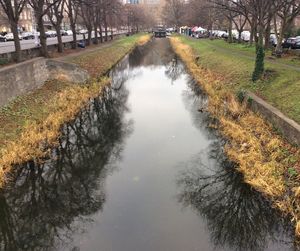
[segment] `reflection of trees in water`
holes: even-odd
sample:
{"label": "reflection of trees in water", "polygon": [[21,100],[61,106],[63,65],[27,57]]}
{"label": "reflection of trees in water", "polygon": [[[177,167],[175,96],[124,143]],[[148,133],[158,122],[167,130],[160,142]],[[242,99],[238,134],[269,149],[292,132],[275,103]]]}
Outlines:
{"label": "reflection of trees in water", "polygon": [[182,92],[182,98],[185,108],[189,111],[194,126],[200,129],[202,133],[205,133],[207,138],[211,140],[215,139],[218,133],[215,129],[210,127],[211,124],[215,124],[217,121],[213,118],[210,115],[206,110],[207,106],[207,98],[201,89],[199,85],[192,77],[188,76],[187,79],[187,89]]}
{"label": "reflection of trees in water", "polygon": [[290,231],[288,223],[283,222],[270,205],[259,193],[255,191],[248,185],[243,182],[243,178],[241,174],[235,171],[232,163],[225,159],[220,143],[216,142],[210,146],[211,148],[208,153],[204,152],[198,155],[186,170],[178,176],[178,184],[181,190],[177,200],[186,207],[191,207],[198,213],[207,220],[208,229],[211,233],[211,238],[216,247],[225,248],[226,246],[235,250],[264,250],[267,246],[269,241],[281,242],[286,247],[292,248],[292,240],[288,243],[284,243],[284,238],[289,239]]}
{"label": "reflection of trees in water", "polygon": [[151,42],[146,45],[142,47],[137,47],[129,56],[129,61],[130,67],[134,68],[135,67],[146,66],[150,66],[154,67],[159,66],[163,66],[171,62],[175,55],[171,47],[170,43],[168,39],[156,39],[154,38]]}
{"label": "reflection of trees in water", "polygon": [[172,60],[166,67],[165,73],[167,77],[171,79],[172,83],[178,79],[179,79],[180,76],[185,73],[185,67],[181,61],[179,60],[177,56],[175,56]]}
{"label": "reflection of trees in water", "polygon": [[126,109],[125,105],[129,92],[123,87],[116,92],[111,89],[105,89],[103,97],[93,100],[89,106],[83,109],[79,116],[71,123],[66,125],[63,130],[63,135],[57,148],[53,150],[51,160],[47,160],[43,163],[37,163],[31,162],[17,168],[12,177],[11,187],[0,193],[0,250],[52,250],[58,240],[67,238],[73,231],[74,221],[81,221],[102,209],[105,198],[104,184],[106,175],[113,170],[113,162],[119,158],[124,139],[131,129],[131,123],[125,122],[123,116]]}

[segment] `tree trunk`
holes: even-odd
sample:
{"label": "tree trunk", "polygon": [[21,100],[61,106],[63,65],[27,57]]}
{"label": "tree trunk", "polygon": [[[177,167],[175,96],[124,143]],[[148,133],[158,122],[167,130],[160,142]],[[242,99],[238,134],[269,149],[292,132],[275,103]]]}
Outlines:
{"label": "tree trunk", "polygon": [[262,76],[264,72],[264,63],[265,53],[263,41],[263,25],[264,24],[260,23],[258,29],[259,34],[258,41],[256,47],[256,55],[255,68],[252,77],[252,79],[254,82],[260,79]]}
{"label": "tree trunk", "polygon": [[242,30],[238,30],[238,43],[241,43],[242,41]]}
{"label": "tree trunk", "polygon": [[102,35],[103,29],[102,31],[102,26],[103,25],[99,24],[99,28],[100,38],[100,42],[103,43],[103,33]]}
{"label": "tree trunk", "polygon": [[270,47],[270,38],[271,30],[271,26],[270,22],[268,22],[265,33],[265,49],[269,49]]}
{"label": "tree trunk", "polygon": [[250,37],[250,41],[249,42],[251,47],[253,45],[254,39],[254,29],[252,24],[250,24],[251,28]]}
{"label": "tree trunk", "polygon": [[60,25],[56,26],[55,25],[55,29],[57,33],[58,48],[58,52],[61,53],[63,52],[63,47],[62,36],[60,30],[61,26],[60,28]]}
{"label": "tree trunk", "polygon": [[37,23],[40,34],[40,43],[41,45],[40,50],[41,56],[45,57],[49,57],[49,54],[47,48],[47,38],[45,32],[44,24],[43,19],[42,17],[37,17]]}
{"label": "tree trunk", "polygon": [[92,28],[91,27],[87,27],[88,33],[88,38],[86,42],[87,46],[91,45],[92,35]]}
{"label": "tree trunk", "polygon": [[21,48],[19,36],[18,31],[17,22],[11,21],[10,24],[11,30],[13,34],[14,38],[15,52],[14,59],[16,62],[20,62],[21,60]]}
{"label": "tree trunk", "polygon": [[229,19],[228,35],[228,42],[231,43],[233,42],[232,33],[232,22],[230,18]]}
{"label": "tree trunk", "polygon": [[104,22],[105,36],[105,42],[109,41],[108,40],[108,26],[107,21],[106,10],[104,10]]}
{"label": "tree trunk", "polygon": [[71,29],[73,34],[71,35],[73,36],[72,49],[76,49],[77,47],[77,38],[76,29],[76,25],[75,23],[71,23]]}
{"label": "tree trunk", "polygon": [[94,28],[95,26],[94,31],[95,35],[94,40],[94,44],[99,44],[98,37],[98,33],[97,26],[95,23]]}
{"label": "tree trunk", "polygon": [[277,44],[275,50],[276,55],[280,56],[281,55],[283,51],[282,44],[283,36],[283,32],[280,32],[280,33],[277,39]]}

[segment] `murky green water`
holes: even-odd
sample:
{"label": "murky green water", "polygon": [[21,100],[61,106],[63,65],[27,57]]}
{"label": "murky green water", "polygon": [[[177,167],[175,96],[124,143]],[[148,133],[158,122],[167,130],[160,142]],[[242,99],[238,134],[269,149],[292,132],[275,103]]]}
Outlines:
{"label": "murky green water", "polygon": [[51,159],[38,164],[33,162],[19,167],[14,175],[12,185],[0,194],[0,236],[1,250],[18,250],[151,251],[234,250],[293,250],[293,235],[289,225],[271,209],[269,203],[242,181],[241,175],[235,172],[232,165],[224,155],[222,147],[223,143],[214,130],[208,128],[210,121],[206,113],[199,112],[198,109],[205,106],[205,98],[198,87],[187,74],[182,64],[171,50],[167,39],[157,39],[145,48],[136,50],[119,64],[112,73],[113,87],[106,90],[103,97],[93,100],[90,106],[84,109],[74,122],[66,125],[58,148],[53,151]]}

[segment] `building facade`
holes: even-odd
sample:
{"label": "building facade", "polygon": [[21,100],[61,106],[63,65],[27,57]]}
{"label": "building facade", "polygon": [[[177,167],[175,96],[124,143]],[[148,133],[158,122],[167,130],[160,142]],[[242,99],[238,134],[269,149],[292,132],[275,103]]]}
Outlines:
{"label": "building facade", "polygon": [[[21,14],[20,13],[19,27],[19,31],[32,31],[34,27],[33,26],[33,22],[34,18],[33,15],[33,11],[31,7],[27,4],[24,8]],[[11,32],[10,25],[8,21],[8,19],[2,8],[0,10],[0,32]]]}

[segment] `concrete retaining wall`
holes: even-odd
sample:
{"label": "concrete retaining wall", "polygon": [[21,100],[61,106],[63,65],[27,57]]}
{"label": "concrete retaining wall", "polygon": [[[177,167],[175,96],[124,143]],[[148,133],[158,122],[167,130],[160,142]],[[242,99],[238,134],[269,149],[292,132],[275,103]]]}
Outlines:
{"label": "concrete retaining wall", "polygon": [[285,137],[289,142],[293,144],[300,145],[300,125],[293,120],[289,118],[286,116],[276,108],[266,102],[265,101],[254,94],[250,92],[247,92],[246,95],[250,109],[260,114],[269,122],[282,133],[283,137]]}
{"label": "concrete retaining wall", "polygon": [[89,78],[89,76],[88,72],[84,70],[75,64],[62,62],[63,61],[52,60],[48,59],[46,62],[49,78],[55,79],[59,78],[63,78],[67,80],[68,81],[79,84],[82,83],[86,82]]}
{"label": "concrete retaining wall", "polygon": [[62,77],[66,79],[75,83],[82,83],[86,81],[89,77],[88,73],[84,70],[73,64],[70,64],[54,60],[42,58],[34,58],[36,59],[29,60],[25,62],[10,66],[0,69],[0,106],[4,106],[10,101],[17,96],[27,93],[42,86],[46,80],[51,79],[60,78]]}

